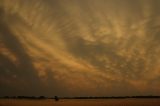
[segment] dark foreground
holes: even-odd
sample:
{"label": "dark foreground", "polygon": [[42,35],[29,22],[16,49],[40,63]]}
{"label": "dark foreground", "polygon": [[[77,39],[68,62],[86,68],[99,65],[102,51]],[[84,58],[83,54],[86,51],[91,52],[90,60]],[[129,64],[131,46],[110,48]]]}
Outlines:
{"label": "dark foreground", "polygon": [[36,100],[32,100],[22,99],[23,100],[17,99],[0,99],[0,106],[160,106],[160,99],[62,99],[58,101],[56,101],[53,99]]}

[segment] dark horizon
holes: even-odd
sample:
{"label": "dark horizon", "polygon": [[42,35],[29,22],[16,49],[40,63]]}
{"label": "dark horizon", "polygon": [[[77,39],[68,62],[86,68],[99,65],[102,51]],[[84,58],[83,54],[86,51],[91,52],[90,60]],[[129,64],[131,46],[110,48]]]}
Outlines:
{"label": "dark horizon", "polygon": [[49,97],[45,96],[4,96],[0,97],[0,98],[5,99],[55,99],[55,97],[59,98],[60,99],[118,99],[133,98],[160,98],[160,96],[156,95],[148,95],[142,96],[138,95],[140,96],[73,96],[69,97],[68,95],[68,97],[66,96],[62,97],[58,96],[53,96]]}

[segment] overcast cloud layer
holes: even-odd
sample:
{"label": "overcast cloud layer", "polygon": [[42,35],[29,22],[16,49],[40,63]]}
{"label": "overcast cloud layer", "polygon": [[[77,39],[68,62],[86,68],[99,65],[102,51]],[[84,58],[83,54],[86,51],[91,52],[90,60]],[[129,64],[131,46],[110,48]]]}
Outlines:
{"label": "overcast cloud layer", "polygon": [[160,13],[160,0],[0,0],[0,95],[40,95],[51,96],[55,95],[66,96],[108,96],[131,95],[160,95]]}

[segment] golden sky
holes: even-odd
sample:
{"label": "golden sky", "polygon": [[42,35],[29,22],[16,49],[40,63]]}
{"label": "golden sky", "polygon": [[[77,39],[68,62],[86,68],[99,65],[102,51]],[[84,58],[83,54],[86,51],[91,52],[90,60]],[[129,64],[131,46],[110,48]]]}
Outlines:
{"label": "golden sky", "polygon": [[160,0],[0,0],[0,93],[3,95],[41,95],[50,96],[54,95],[67,96],[106,96],[141,95],[160,95],[160,44],[160,16],[159,12],[160,8]]}

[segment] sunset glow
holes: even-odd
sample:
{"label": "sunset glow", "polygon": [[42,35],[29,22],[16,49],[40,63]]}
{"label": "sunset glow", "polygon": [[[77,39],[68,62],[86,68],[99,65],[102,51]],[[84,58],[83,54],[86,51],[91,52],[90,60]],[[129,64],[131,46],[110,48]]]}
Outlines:
{"label": "sunset glow", "polygon": [[160,0],[0,0],[0,94],[5,95],[43,95],[50,96],[54,95],[67,96],[103,96],[144,95],[160,95],[160,44],[160,16],[159,12],[160,8]]}

